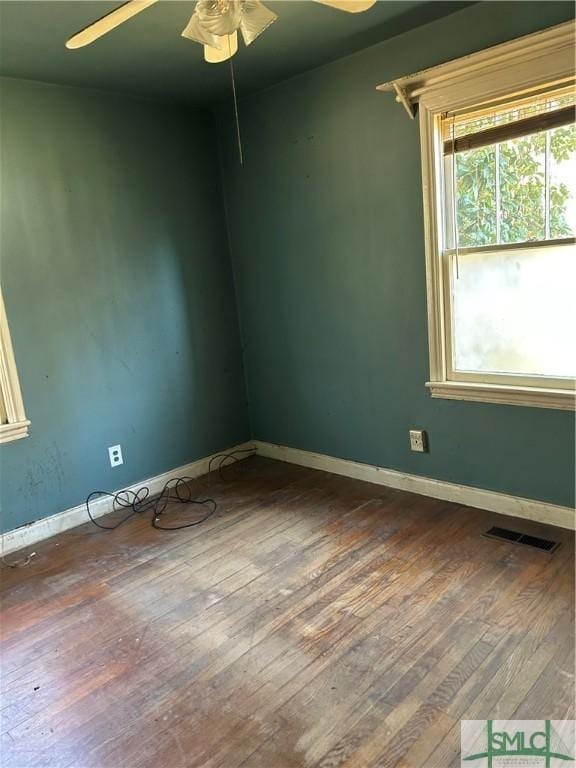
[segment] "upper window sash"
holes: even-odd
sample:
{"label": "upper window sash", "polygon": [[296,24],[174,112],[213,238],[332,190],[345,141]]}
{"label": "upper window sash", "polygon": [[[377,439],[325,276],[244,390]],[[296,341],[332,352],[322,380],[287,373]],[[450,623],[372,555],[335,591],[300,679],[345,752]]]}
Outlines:
{"label": "upper window sash", "polygon": [[[557,243],[570,242],[572,234],[566,220],[563,232],[553,225],[554,210],[551,205],[553,183],[554,129],[574,125],[576,113],[574,102],[576,93],[573,86],[538,91],[533,97],[524,96],[521,100],[504,100],[494,106],[484,105],[480,108],[442,114],[436,119],[437,147],[441,150],[443,158],[439,181],[442,191],[443,206],[442,217],[444,221],[442,251],[476,249],[510,245],[521,247],[530,243]],[[502,153],[509,153],[507,141],[542,134],[542,168],[538,171],[538,161],[532,170],[535,174],[542,173],[542,195],[541,230],[534,220],[525,232],[510,232],[511,220],[505,214],[508,204],[516,202],[503,193],[501,185],[508,177],[501,164]],[[492,181],[485,180],[483,190],[485,218],[476,236],[470,231],[471,218],[475,213],[460,208],[461,164],[480,162],[477,171],[493,169]],[[459,153],[485,148],[490,152],[489,158],[480,153],[476,162],[474,153],[458,162]],[[460,238],[461,217],[468,223],[466,238]],[[492,217],[485,205],[493,195]]]}

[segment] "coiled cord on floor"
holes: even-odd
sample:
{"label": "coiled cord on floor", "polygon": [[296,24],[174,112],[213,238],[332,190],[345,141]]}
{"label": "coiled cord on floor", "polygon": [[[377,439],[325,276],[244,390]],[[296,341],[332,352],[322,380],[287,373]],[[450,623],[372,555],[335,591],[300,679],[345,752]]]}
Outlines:
{"label": "coiled cord on floor", "polygon": [[[198,479],[184,476],[173,478],[167,481],[159,495],[152,496],[149,486],[142,486],[135,491],[127,489],[114,493],[107,491],[94,491],[89,494],[85,503],[89,519],[95,526],[103,530],[114,530],[137,514],[153,511],[151,524],[155,529],[173,531],[200,525],[214,515],[217,509],[217,503],[212,498],[194,499],[188,484]],[[191,506],[198,509],[203,508],[204,512],[197,519],[178,525],[163,525],[160,520],[171,502]],[[107,497],[113,499],[113,512],[123,508],[129,510],[128,514],[113,525],[105,525],[97,521],[93,515],[90,505],[98,498]],[[246,448],[217,454],[211,457],[208,463],[208,478],[216,462],[218,474],[221,481],[225,480],[223,468],[237,461],[245,454],[255,454],[256,448]],[[36,555],[35,551],[23,558],[9,563],[2,554],[0,561],[5,567],[16,568],[27,566]]]}
{"label": "coiled cord on floor", "polygon": [[[93,491],[86,499],[86,507],[89,518],[94,525],[103,530],[114,530],[124,523],[136,514],[142,514],[152,510],[153,514],[151,524],[155,528],[161,530],[179,530],[199,525],[213,516],[217,509],[217,503],[211,498],[197,499],[193,498],[189,485],[195,478],[185,476],[169,479],[158,496],[151,497],[151,492],[149,486],[142,486],[135,491],[127,489],[114,493],[107,491]],[[113,499],[113,511],[123,508],[130,510],[127,515],[113,525],[104,525],[96,520],[91,512],[90,504],[97,498],[107,497]],[[178,503],[204,509],[204,513],[197,519],[178,525],[163,525],[160,521],[168,506],[172,502]],[[208,475],[212,472],[214,462],[219,461],[217,469],[221,480],[225,479],[222,470],[226,461],[239,461],[239,455],[248,453],[253,454],[256,449],[248,448],[217,454],[211,457],[208,464]]]}
{"label": "coiled cord on floor", "polygon": [[[188,483],[194,479],[188,476],[169,479],[158,496],[150,498],[151,492],[149,486],[142,486],[137,491],[125,490],[114,493],[103,491],[94,491],[86,498],[86,507],[89,518],[94,525],[103,530],[114,530],[126,522],[136,514],[142,514],[152,510],[152,526],[159,529],[168,530],[176,530],[197,525],[203,522],[213,515],[217,507],[216,502],[212,499],[192,499]],[[160,524],[160,519],[166,508],[171,501],[203,507],[207,510],[199,519],[177,526],[165,526]],[[113,511],[123,508],[130,510],[128,514],[113,525],[105,525],[97,521],[92,514],[90,507],[91,502],[96,498],[107,497],[113,499]]]}

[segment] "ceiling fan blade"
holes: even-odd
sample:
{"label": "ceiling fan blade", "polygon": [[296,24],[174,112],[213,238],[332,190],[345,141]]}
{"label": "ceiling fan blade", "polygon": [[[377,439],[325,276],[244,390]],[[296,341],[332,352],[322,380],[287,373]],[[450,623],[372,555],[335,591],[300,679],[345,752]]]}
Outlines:
{"label": "ceiling fan blade", "polygon": [[317,2],[345,12],[354,13],[362,12],[368,10],[376,4],[377,0],[314,0]]}
{"label": "ceiling fan blade", "polygon": [[67,49],[74,49],[82,47],[94,41],[158,1],[159,0],[130,0],[118,8],[107,14],[80,31],[67,40],[66,45]]}
{"label": "ceiling fan blade", "polygon": [[236,30],[232,34],[224,36],[222,39],[222,48],[218,48],[207,45],[204,45],[204,58],[207,63],[219,63],[227,60],[233,57],[238,49],[238,36]]}

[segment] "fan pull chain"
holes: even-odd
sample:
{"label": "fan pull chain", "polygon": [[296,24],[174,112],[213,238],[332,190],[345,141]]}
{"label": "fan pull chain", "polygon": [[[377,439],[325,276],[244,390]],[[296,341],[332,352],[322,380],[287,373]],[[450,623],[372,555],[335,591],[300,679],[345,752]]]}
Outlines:
{"label": "fan pull chain", "polygon": [[230,58],[230,67],[232,86],[234,105],[235,118],[237,138],[238,148],[239,154],[240,164],[243,165],[243,154],[241,136],[240,129],[238,108],[236,88],[235,81],[234,70],[232,58]]}

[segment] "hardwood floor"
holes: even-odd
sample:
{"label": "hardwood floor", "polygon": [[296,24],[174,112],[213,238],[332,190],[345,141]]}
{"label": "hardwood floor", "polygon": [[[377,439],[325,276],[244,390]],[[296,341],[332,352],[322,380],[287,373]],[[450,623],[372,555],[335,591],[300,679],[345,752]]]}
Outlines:
{"label": "hardwood floor", "polygon": [[[229,469],[224,480],[213,479],[209,493],[219,502],[218,514],[200,527],[172,533],[154,530],[143,516],[110,533],[86,525],[37,546],[37,557],[24,569],[2,571],[2,768],[319,768],[408,767],[449,768],[459,765],[460,719],[574,719],[574,537],[571,533],[260,458],[251,458]],[[495,523],[562,540],[562,546],[553,554],[482,538],[481,533]],[[198,492],[205,491],[208,479],[197,481]]]}

